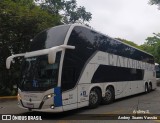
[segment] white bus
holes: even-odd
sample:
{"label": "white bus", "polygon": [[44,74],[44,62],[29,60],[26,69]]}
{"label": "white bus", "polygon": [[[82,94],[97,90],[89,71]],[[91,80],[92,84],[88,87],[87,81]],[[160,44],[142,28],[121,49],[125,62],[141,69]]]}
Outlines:
{"label": "white bus", "polygon": [[18,83],[18,103],[19,107],[33,111],[54,112],[61,112],[87,106],[94,108],[102,103],[107,104],[112,102],[116,99],[144,92],[150,92],[151,90],[156,88],[156,83],[154,59],[152,55],[146,53],[115,39],[82,25],[77,24],[63,25],[54,27],[46,30],[38,34],[33,40],[31,46],[30,51],[26,53],[12,55],[6,59],[6,66],[9,70],[12,59],[15,57],[24,57],[21,72],[20,80]]}

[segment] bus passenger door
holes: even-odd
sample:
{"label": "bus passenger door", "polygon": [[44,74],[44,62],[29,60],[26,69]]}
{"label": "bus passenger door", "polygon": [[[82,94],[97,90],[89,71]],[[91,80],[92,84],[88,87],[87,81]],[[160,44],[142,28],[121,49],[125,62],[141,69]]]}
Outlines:
{"label": "bus passenger door", "polygon": [[64,111],[65,111],[77,108],[77,88],[75,79],[76,73],[76,69],[72,67],[65,67],[63,68],[62,81],[61,85],[62,91],[62,102]]}

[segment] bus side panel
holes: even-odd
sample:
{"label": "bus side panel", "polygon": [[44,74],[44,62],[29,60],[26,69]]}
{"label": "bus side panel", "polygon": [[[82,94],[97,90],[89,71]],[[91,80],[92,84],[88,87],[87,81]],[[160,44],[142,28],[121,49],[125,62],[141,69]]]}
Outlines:
{"label": "bus side panel", "polygon": [[122,81],[124,82],[117,82],[115,83],[116,87],[115,92],[115,99],[121,98],[126,96],[131,95],[131,91],[130,86],[131,88],[131,83],[126,81]]}
{"label": "bus side panel", "polygon": [[153,75],[151,75],[151,72],[146,70],[144,72],[144,79],[147,83],[152,77],[153,79]]}
{"label": "bus side panel", "polygon": [[92,64],[88,63],[85,67],[85,68],[80,78],[79,82],[80,84],[83,83],[91,83],[92,78],[99,65],[97,64]]}
{"label": "bus side panel", "polygon": [[139,82],[138,80],[134,81],[130,81],[130,94],[131,92],[130,96],[132,94],[133,95],[137,93],[138,93],[138,86],[137,86]]}
{"label": "bus side panel", "polygon": [[77,87],[72,90],[69,90],[62,93],[62,95],[63,109],[65,111],[75,109],[77,108]]}
{"label": "bus side panel", "polygon": [[116,89],[115,87],[115,97],[116,99],[132,95],[144,92],[144,80],[139,80],[141,81],[130,81],[116,82],[115,85]]}
{"label": "bus side panel", "polygon": [[136,81],[137,85],[137,90],[136,88],[135,92],[132,93],[136,94],[141,93],[145,91],[145,80],[139,80],[141,81]]}
{"label": "bus side panel", "polygon": [[117,99],[123,97],[123,94],[122,96],[123,92],[123,84],[122,86],[121,82],[116,82],[114,83],[115,85],[115,99]]}
{"label": "bus side panel", "polygon": [[89,89],[91,85],[92,84],[81,84],[79,85],[78,86],[78,108],[86,106],[88,106],[89,102]]}

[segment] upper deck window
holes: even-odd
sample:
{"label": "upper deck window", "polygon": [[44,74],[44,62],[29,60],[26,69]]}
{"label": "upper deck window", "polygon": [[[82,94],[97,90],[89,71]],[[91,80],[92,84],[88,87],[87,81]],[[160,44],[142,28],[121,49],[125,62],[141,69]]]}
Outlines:
{"label": "upper deck window", "polygon": [[67,33],[69,29],[70,25],[62,25],[64,26],[59,26],[53,27],[41,32],[36,36],[35,37],[32,42],[31,45],[31,46],[30,50],[33,51],[44,49],[47,49],[52,47],[57,46],[64,44],[64,41]]}
{"label": "upper deck window", "polygon": [[[127,45],[120,41],[118,41],[114,39],[109,37],[90,29],[84,27],[78,26],[76,26],[73,30],[69,40],[68,44],[71,45],[82,48],[84,49],[81,51],[81,55],[83,51],[85,54],[84,56],[82,57],[84,58],[85,55],[88,59],[90,56],[86,56],[86,54],[87,53],[92,50],[92,52],[97,50],[121,56],[128,58],[134,59],[140,61],[146,62],[149,63],[154,64],[154,60],[153,56],[150,55],[131,46]],[[87,48],[90,49],[89,51],[85,51],[85,49],[87,50]]]}

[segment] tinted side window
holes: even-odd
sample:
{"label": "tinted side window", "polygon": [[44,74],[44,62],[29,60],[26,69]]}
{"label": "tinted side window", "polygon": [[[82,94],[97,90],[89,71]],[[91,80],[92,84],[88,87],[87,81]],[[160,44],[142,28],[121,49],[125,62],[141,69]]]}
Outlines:
{"label": "tinted side window", "polygon": [[69,89],[74,88],[75,84],[75,80],[76,72],[74,67],[65,67],[63,70],[62,83],[63,81],[61,88],[62,86],[62,91],[65,91]]}
{"label": "tinted side window", "polygon": [[[86,46],[86,48],[90,48],[94,50],[97,50],[110,53],[117,55],[119,55],[125,57],[131,58],[137,60],[146,62],[154,64],[154,60],[152,56],[138,50],[125,44],[121,43],[121,41],[118,41],[109,37],[96,32],[90,29],[83,27],[82,27],[76,26],[73,31],[74,31],[79,35],[77,36],[82,37],[83,40],[85,40],[84,46],[85,44]],[[87,43],[89,45],[86,45]]]}
{"label": "tinted side window", "polygon": [[143,80],[144,74],[144,70],[137,69],[127,68],[114,66],[100,65],[96,72],[95,72],[91,82],[93,83],[102,82],[111,82],[126,81],[130,81]]}

